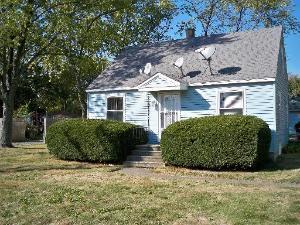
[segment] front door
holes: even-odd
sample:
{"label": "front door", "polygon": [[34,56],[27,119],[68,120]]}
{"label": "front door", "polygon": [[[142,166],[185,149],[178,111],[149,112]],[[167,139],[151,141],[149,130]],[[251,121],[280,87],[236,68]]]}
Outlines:
{"label": "front door", "polygon": [[162,131],[168,126],[173,123],[179,120],[180,118],[180,95],[178,94],[160,94],[160,98],[159,121],[159,138],[161,138]]}

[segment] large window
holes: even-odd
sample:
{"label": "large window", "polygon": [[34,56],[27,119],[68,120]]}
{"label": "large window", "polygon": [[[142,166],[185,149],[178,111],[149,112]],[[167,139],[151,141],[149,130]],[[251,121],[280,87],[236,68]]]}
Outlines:
{"label": "large window", "polygon": [[107,99],[107,119],[114,120],[123,121],[123,98],[121,97],[110,97],[108,98]]}
{"label": "large window", "polygon": [[227,92],[220,92],[219,100],[220,98],[219,105],[219,114],[222,115],[241,114],[243,114],[244,108],[244,95],[243,97],[244,92],[242,91],[229,91]]}

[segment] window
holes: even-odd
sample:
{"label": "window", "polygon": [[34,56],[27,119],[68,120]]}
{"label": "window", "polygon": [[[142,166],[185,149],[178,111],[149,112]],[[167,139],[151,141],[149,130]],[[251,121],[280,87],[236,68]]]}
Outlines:
{"label": "window", "polygon": [[242,114],[243,114],[244,105],[243,92],[244,91],[231,91],[227,92],[221,92],[219,98],[220,96],[219,107],[219,114],[222,115]]}
{"label": "window", "polygon": [[107,119],[114,120],[123,121],[123,98],[121,97],[110,97],[108,98],[107,99]]}

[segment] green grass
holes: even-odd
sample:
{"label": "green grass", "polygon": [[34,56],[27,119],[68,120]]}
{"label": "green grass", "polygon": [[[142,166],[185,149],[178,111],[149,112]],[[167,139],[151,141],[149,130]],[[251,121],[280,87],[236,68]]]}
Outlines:
{"label": "green grass", "polygon": [[300,224],[300,167],[299,163],[300,155],[294,155],[287,160],[282,159],[278,165],[277,169],[270,169],[259,172],[217,172],[167,168],[153,171],[153,176],[143,177],[135,177],[123,174],[117,166],[60,161],[50,156],[44,145],[22,146],[18,148],[0,150],[0,224],[143,224],[276,224]]}

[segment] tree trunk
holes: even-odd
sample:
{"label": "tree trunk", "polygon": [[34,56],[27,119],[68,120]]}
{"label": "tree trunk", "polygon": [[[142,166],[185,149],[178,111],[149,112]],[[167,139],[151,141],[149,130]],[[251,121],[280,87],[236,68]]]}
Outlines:
{"label": "tree trunk", "polygon": [[86,101],[83,99],[85,99],[84,96],[83,97],[81,93],[78,93],[78,97],[80,104],[81,109],[81,113],[82,119],[85,119],[87,116],[87,108]]}
{"label": "tree trunk", "polygon": [[12,142],[12,136],[13,116],[13,112],[14,96],[12,90],[9,90],[3,97],[3,115],[2,128],[1,143],[1,147],[13,147]]}

